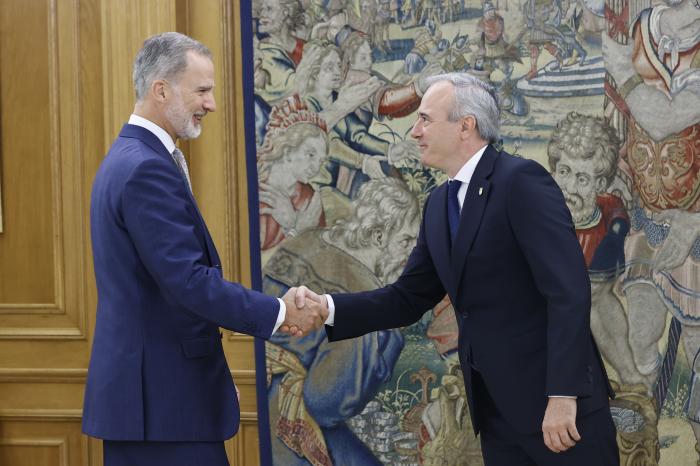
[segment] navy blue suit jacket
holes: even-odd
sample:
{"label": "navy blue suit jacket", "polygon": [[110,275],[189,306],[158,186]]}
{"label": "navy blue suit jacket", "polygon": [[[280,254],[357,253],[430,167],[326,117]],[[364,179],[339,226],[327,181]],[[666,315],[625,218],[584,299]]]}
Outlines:
{"label": "navy blue suit jacket", "polygon": [[416,245],[400,278],[392,285],[370,292],[332,295],[336,309],[334,327],[327,327],[329,339],[336,340],[354,337],[374,330],[411,325],[448,294],[454,306],[459,327],[459,354],[471,409],[472,421],[477,432],[479,402],[471,388],[472,369],[478,370],[502,415],[515,429],[524,433],[540,431],[549,394],[578,396],[578,414],[583,415],[608,405],[607,397],[613,395],[598,351],[590,331],[590,284],[582,252],[576,237],[572,219],[560,190],[546,170],[536,162],[515,157],[488,146],[477,166],[468,188],[455,241],[450,248],[447,214],[447,183],[434,190],[426,202],[423,219]]}
{"label": "navy blue suit jacket", "polygon": [[160,441],[220,441],[235,435],[239,422],[239,408],[231,375],[224,356],[219,326],[258,337],[269,338],[277,319],[279,304],[278,300],[223,279],[218,254],[192,195],[171,156],[158,138],[146,129],[132,125],[125,125],[100,167],[94,181],[91,206],[91,228],[98,301],[95,332],[84,401],[83,430],[88,435],[109,440]]}

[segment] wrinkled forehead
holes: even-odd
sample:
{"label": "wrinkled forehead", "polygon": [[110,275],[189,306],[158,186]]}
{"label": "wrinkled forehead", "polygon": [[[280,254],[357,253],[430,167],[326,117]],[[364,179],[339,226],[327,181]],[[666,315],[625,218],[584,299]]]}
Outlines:
{"label": "wrinkled forehead", "polygon": [[560,166],[564,165],[568,167],[574,172],[592,174],[595,172],[597,159],[595,156],[590,158],[585,159],[572,154],[565,150],[559,151],[560,158],[556,166]]}

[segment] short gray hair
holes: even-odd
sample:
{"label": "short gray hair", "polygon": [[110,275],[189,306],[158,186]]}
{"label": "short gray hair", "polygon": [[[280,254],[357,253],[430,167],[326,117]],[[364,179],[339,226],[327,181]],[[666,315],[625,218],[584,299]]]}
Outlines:
{"label": "short gray hair", "polygon": [[176,81],[180,74],[187,67],[187,54],[191,51],[211,59],[212,55],[209,49],[199,42],[183,34],[175,32],[167,32],[147,38],[143,46],[138,52],[133,65],[133,81],[137,101],[142,101],[146,95],[150,86],[155,79],[162,79]]}
{"label": "short gray hair", "polygon": [[606,189],[611,184],[617,172],[620,144],[616,131],[612,127],[604,118],[595,116],[583,115],[576,112],[570,112],[566,117],[558,122],[549,142],[547,149],[549,166],[552,172],[556,172],[556,167],[560,160],[563,153],[576,160],[585,160],[593,166],[595,176],[604,178],[606,182]]}
{"label": "short gray hair", "polygon": [[371,180],[362,185],[356,198],[353,203],[354,210],[351,219],[337,221],[330,231],[330,238],[334,241],[341,241],[350,249],[356,250],[371,246],[372,234],[376,231],[395,232],[408,222],[420,217],[420,207],[416,197],[408,188],[403,181],[389,177],[379,180]]}
{"label": "short gray hair", "polygon": [[473,116],[476,120],[477,128],[482,139],[491,143],[497,142],[499,138],[499,121],[500,113],[494,87],[467,73],[460,73],[452,72],[429,77],[426,81],[429,87],[438,82],[447,81],[453,84],[455,92],[455,101],[447,116],[450,121],[456,121],[467,116]]}

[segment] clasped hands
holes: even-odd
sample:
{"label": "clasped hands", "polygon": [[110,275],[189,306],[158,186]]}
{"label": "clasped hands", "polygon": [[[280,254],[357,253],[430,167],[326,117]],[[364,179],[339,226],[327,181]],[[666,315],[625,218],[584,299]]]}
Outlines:
{"label": "clasped hands", "polygon": [[286,307],[286,315],[283,324],[279,327],[278,332],[285,333],[291,336],[301,337],[307,335],[311,332],[320,328],[324,325],[328,317],[328,305],[325,296],[316,294],[305,286],[290,288],[282,298]]}

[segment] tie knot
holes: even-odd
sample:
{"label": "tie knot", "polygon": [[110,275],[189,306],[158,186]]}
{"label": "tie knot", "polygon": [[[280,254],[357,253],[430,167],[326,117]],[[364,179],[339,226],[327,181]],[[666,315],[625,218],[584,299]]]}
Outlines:
{"label": "tie knot", "polygon": [[448,193],[452,196],[456,196],[458,191],[461,186],[462,182],[458,180],[450,180],[448,183]]}

